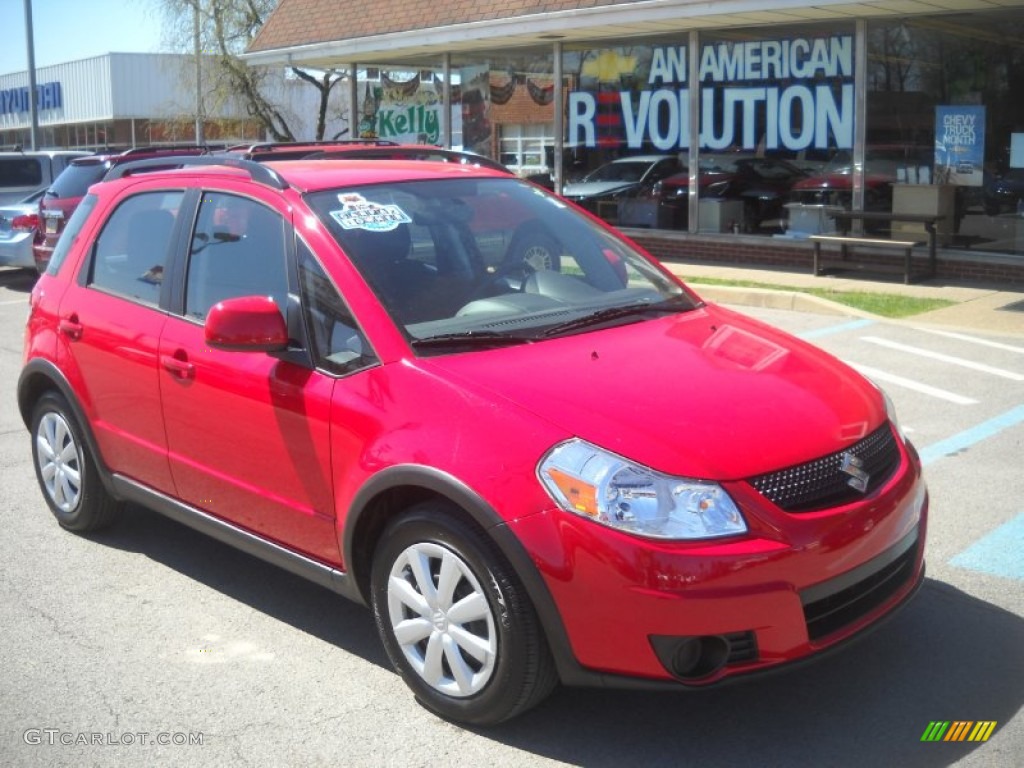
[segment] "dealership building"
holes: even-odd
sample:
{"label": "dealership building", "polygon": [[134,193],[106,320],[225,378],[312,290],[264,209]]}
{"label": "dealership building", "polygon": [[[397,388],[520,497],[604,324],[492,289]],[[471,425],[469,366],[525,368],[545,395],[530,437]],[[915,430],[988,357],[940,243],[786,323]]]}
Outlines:
{"label": "dealership building", "polygon": [[[808,235],[833,229],[845,211],[885,215],[853,217],[853,229],[879,227],[878,217],[935,217],[940,276],[1024,282],[1024,45],[1024,0],[770,0],[550,0],[544,3],[509,0],[378,0],[368,14],[365,3],[352,0],[281,0],[245,56],[251,65],[341,68],[369,73],[373,84],[353,81],[348,85],[349,120],[365,137],[394,135],[486,153],[524,175],[549,174],[556,189],[573,198],[574,184],[590,172],[622,158],[672,159],[670,180],[649,178],[586,202],[597,214],[617,224],[658,256],[811,267]],[[925,239],[921,221],[885,222],[895,238]]]}
{"label": "dealership building", "polygon": [[[36,79],[38,125],[37,147],[95,149],[114,146],[126,147],[194,141],[197,97],[194,55],[150,53],[110,53],[99,56],[37,68]],[[234,143],[265,140],[265,133],[258,122],[249,117],[241,100],[218,98],[204,76],[204,136],[209,142]],[[284,68],[274,67],[265,79],[265,92],[281,112],[297,137],[312,138],[319,97],[315,89],[286,75]],[[27,71],[0,74],[0,145],[29,147],[31,126]],[[328,110],[328,134],[347,130],[345,94],[339,88]],[[201,71],[210,73],[216,65],[216,57],[203,57]]]}

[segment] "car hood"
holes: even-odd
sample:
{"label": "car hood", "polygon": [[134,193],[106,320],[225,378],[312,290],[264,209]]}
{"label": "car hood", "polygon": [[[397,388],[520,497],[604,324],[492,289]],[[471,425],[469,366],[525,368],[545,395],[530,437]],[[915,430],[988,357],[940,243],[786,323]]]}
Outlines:
{"label": "car hood", "polygon": [[592,182],[578,182],[565,185],[562,193],[564,197],[573,198],[582,198],[600,196],[637,186],[637,182],[610,181],[594,181]]}
{"label": "car hood", "polygon": [[[576,436],[645,465],[671,474],[717,480],[740,479],[804,462],[847,447],[878,427],[886,417],[881,395],[875,387],[843,363],[807,343],[721,307],[710,305],[686,313],[522,346],[420,360],[457,386],[487,390],[498,406],[505,400],[561,428],[567,436]],[[500,451],[500,436],[496,436],[495,448]]]}

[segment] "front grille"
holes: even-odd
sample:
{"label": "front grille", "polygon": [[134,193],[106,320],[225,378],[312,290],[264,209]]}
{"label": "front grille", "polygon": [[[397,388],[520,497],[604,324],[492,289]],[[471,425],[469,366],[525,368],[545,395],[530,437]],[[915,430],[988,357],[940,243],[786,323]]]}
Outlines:
{"label": "front grille", "polygon": [[851,573],[846,574],[823,584],[804,590],[801,595],[809,638],[813,641],[827,636],[851,624],[883,603],[905,585],[912,576],[919,548],[919,541],[916,529],[895,547]]}
{"label": "front grille", "polygon": [[[891,428],[886,422],[871,434],[849,448],[806,463],[751,478],[747,481],[760,493],[783,510],[793,513],[809,512],[853,502],[873,492],[887,481],[900,465],[900,452]],[[867,487],[863,492],[850,486],[851,476],[842,471],[843,455],[849,453],[861,461],[861,470],[869,475]]]}

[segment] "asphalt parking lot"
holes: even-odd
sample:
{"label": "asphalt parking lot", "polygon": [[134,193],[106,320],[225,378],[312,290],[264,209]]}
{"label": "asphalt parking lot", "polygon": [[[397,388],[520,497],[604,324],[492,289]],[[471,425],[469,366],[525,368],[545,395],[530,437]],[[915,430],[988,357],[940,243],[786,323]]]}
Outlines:
{"label": "asphalt parking lot", "polygon": [[[563,689],[525,716],[495,729],[475,732],[440,721],[421,708],[388,664],[367,610],[140,508],[109,532],[87,538],[65,533],[53,521],[34,482],[28,437],[14,401],[30,277],[0,270],[0,514],[3,518],[0,644],[0,764],[23,766],[91,765],[416,766],[438,764],[506,766],[790,766],[1017,766],[1024,751],[1024,557],[1020,554],[1024,531],[1024,337],[966,334],[896,323],[766,309],[743,310],[833,352],[882,383],[895,401],[903,426],[922,454],[931,494],[927,581],[915,600],[876,631],[827,657],[782,673],[702,692],[671,694]],[[987,742],[922,742],[922,736],[934,721],[995,722]]]}

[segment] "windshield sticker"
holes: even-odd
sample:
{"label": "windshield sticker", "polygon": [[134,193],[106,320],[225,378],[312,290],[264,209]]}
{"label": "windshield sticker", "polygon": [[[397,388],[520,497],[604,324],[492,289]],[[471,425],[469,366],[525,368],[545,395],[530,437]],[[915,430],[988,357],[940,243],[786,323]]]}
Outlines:
{"label": "windshield sticker", "polygon": [[388,204],[381,204],[369,201],[359,194],[342,194],[337,196],[343,207],[339,210],[330,211],[331,217],[347,230],[359,229],[375,232],[385,232],[394,230],[401,224],[411,224],[412,220],[398,205]]}

